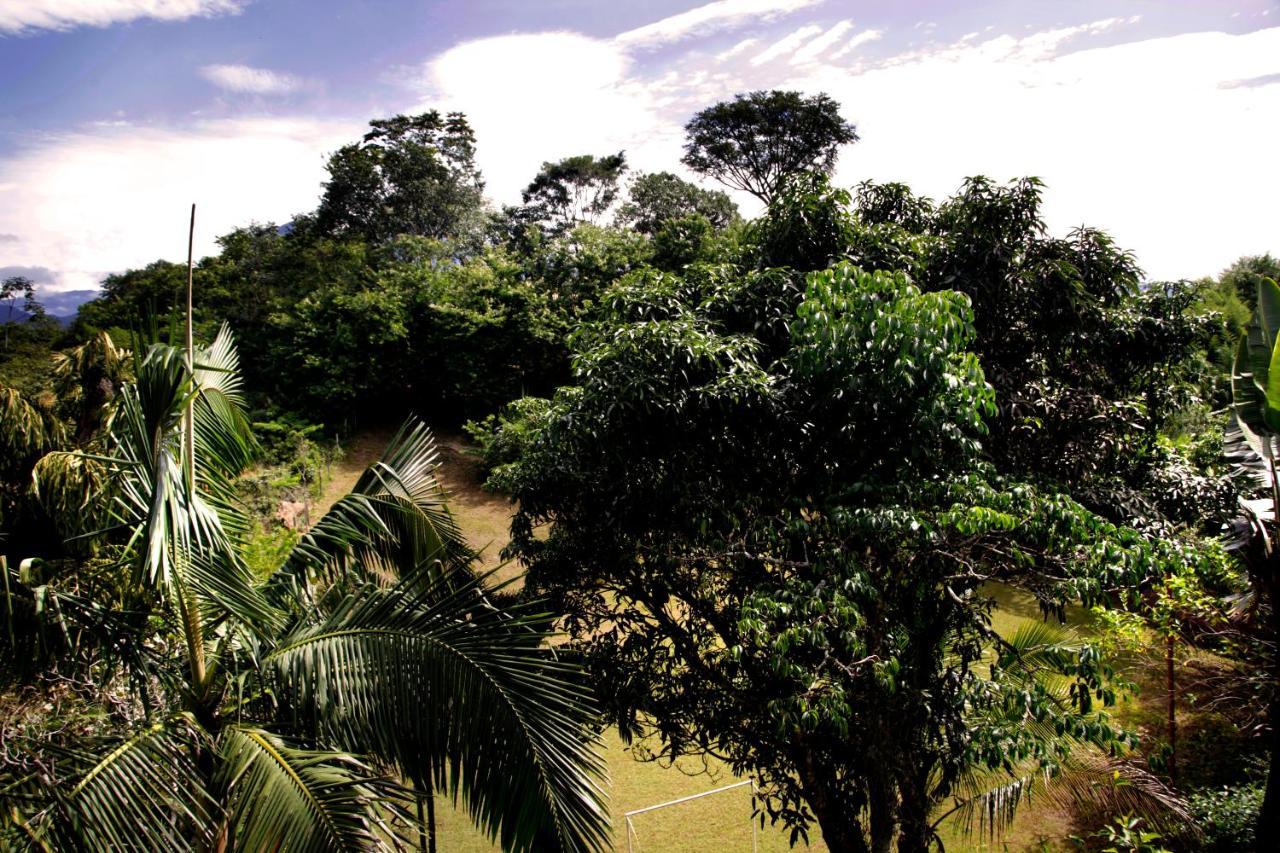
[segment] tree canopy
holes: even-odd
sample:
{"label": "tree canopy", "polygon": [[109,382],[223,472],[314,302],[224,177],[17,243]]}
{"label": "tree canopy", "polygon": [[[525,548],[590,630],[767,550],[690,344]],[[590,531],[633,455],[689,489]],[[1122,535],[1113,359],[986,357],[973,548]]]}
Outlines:
{"label": "tree canopy", "polygon": [[[842,209],[849,195],[813,195],[800,182],[774,203],[740,262],[690,264],[679,274],[642,269],[607,291],[601,315],[573,338],[574,381],[544,405],[526,407],[516,457],[496,478],[518,503],[511,551],[529,565],[528,586],[554,603],[586,658],[611,720],[627,735],[659,737],[664,755],[716,754],[763,781],[768,812],[803,834],[814,820],[833,849],[922,851],[932,843],[939,803],[980,809],[984,791],[1062,769],[1074,745],[1110,749],[1130,739],[1102,711],[1115,697],[1114,677],[1092,648],[1046,630],[1004,646],[990,629],[989,580],[1020,584],[1056,613],[1069,601],[1138,603],[1143,591],[1171,571],[1212,578],[1220,563],[1168,547],[1097,515],[1057,490],[1009,480],[985,458],[988,423],[998,418],[1000,390],[987,384],[972,299],[955,289],[919,289],[902,269],[929,270],[946,243],[916,239]],[[991,643],[1009,653],[994,669],[980,663]],[[844,243],[814,242],[805,223]],[[757,263],[779,255],[795,261],[789,268]],[[828,211],[788,225],[793,211]],[[833,255],[867,258],[870,269]],[[1123,266],[1107,273],[1124,283]]]}
{"label": "tree canopy", "polygon": [[375,243],[403,234],[438,238],[455,237],[470,228],[478,228],[484,184],[475,163],[475,136],[462,112],[442,116],[434,110],[414,116],[398,116],[370,121],[371,129],[359,143],[345,145],[331,156],[327,165],[329,176],[316,216],[316,225],[323,233],[339,236],[358,235]]}
{"label": "tree canopy", "polygon": [[547,223],[554,232],[560,232],[579,223],[597,223],[616,201],[619,191],[619,182],[627,167],[624,152],[598,157],[588,154],[572,156],[555,162],[544,162],[539,172],[521,194],[531,218]]}
{"label": "tree canopy", "polygon": [[628,199],[618,210],[618,223],[631,226],[640,233],[654,235],[664,226],[683,218],[696,215],[704,216],[712,227],[721,228],[738,219],[738,208],[726,193],[703,189],[669,172],[639,174],[631,183]]}
{"label": "tree canopy", "polygon": [[841,146],[859,140],[854,125],[840,117],[840,105],[825,94],[807,96],[799,92],[772,90],[741,94],[700,111],[685,125],[686,140],[682,162],[692,170],[754,195],[767,205],[775,198],[782,183],[790,176],[807,171],[831,172]]}

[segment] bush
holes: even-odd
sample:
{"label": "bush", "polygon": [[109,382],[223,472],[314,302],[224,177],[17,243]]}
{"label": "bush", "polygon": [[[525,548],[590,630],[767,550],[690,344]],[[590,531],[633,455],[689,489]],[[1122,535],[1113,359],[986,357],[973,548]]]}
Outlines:
{"label": "bush", "polygon": [[321,486],[327,468],[341,453],[336,444],[323,443],[323,425],[311,424],[297,418],[285,415],[269,421],[253,423],[254,430],[261,446],[262,454],[260,460],[264,466],[284,468],[289,478],[296,479],[296,483],[312,493]]}
{"label": "bush", "polygon": [[501,490],[504,472],[523,455],[525,450],[538,433],[551,405],[548,399],[533,397],[523,397],[512,402],[497,414],[492,414],[481,420],[464,423],[464,429],[477,445],[474,454],[480,461],[484,476],[486,489]]}
{"label": "bush", "polygon": [[1233,786],[1224,786],[1218,789],[1206,789],[1192,795],[1188,800],[1191,811],[1205,836],[1203,849],[1207,853],[1233,853],[1254,850],[1254,829],[1263,799],[1263,790],[1260,783]]}

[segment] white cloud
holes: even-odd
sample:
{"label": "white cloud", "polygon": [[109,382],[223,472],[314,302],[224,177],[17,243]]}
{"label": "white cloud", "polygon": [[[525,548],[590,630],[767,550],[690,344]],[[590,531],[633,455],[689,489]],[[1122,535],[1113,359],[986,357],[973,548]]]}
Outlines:
{"label": "white cloud", "polygon": [[[426,70],[430,98],[420,106],[464,110],[477,134],[477,157],[491,192],[502,201],[515,201],[519,189],[531,180],[542,162],[580,153],[605,154],[625,149],[632,164],[644,159],[640,150],[659,143],[679,158],[679,127],[672,131],[661,118],[662,88],[698,87],[696,78],[642,83],[631,76],[631,60],[618,44],[564,31],[489,38],[457,45],[431,62]],[[496,67],[519,68],[519,74],[503,75],[492,73]]]}
{"label": "white cloud", "polygon": [[833,62],[838,60],[851,53],[864,44],[879,40],[883,35],[883,31],[875,29],[869,29],[854,35],[846,44],[834,53],[830,55],[828,59]]}
{"label": "white cloud", "polygon": [[822,2],[824,0],[719,0],[620,34],[614,40],[626,48],[654,48],[708,32],[740,26],[747,23],[766,22]]}
{"label": "white cloud", "polygon": [[[478,158],[491,194],[498,202],[513,202],[544,160],[624,149],[634,169],[679,171],[684,122],[699,108],[751,89],[782,88],[831,94],[864,138],[844,153],[835,178],[845,187],[865,178],[904,181],[934,198],[952,195],[966,176],[984,172],[1000,180],[1035,174],[1047,180],[1046,215],[1056,234],[1082,222],[1107,229],[1156,279],[1214,274],[1241,254],[1280,250],[1269,200],[1280,196],[1280,171],[1271,166],[1273,141],[1280,133],[1280,85],[1265,85],[1280,52],[1280,27],[1246,34],[1200,33],[1094,46],[1130,23],[1129,19],[1016,36],[990,34],[953,45],[872,61],[851,52],[882,35],[879,31],[842,32],[814,64],[755,62],[759,42],[739,43],[718,57],[692,50],[657,67],[638,65],[628,44],[566,32],[513,35],[462,43],[428,62],[421,77],[417,108],[464,109],[478,134]],[[202,123],[185,128],[100,127],[35,142],[0,164],[0,233],[21,238],[4,244],[5,264],[55,267],[59,291],[94,287],[103,272],[141,265],[158,256],[180,260],[185,253],[185,210],[193,199],[201,205],[197,232],[202,252],[212,249],[212,237],[253,219],[281,221],[316,204],[324,176],[322,155],[362,134],[363,122],[245,119]],[[806,27],[767,49],[777,58],[812,49],[824,28]],[[521,69],[519,74],[494,74],[501,67]]]}
{"label": "white cloud", "polygon": [[1119,22],[1100,22],[1094,26],[960,45],[891,61],[857,74],[828,65],[778,83],[784,87],[829,92],[857,124],[864,141],[847,150],[836,178],[846,186],[862,179],[903,180],[935,198],[952,194],[966,175],[984,173],[1001,180],[1035,174],[1047,180],[1045,215],[1057,234],[1083,222],[1109,230],[1120,245],[1133,250],[1152,279],[1213,275],[1241,254],[1280,250],[1269,200],[1280,194],[1280,170],[1270,167],[1272,142],[1280,133],[1280,86],[1219,88],[1222,81],[1254,79],[1275,71],[1274,58],[1280,50],[1280,27],[1241,35],[1204,32],[1063,52],[1067,42],[1115,29]]}
{"label": "white cloud", "polygon": [[159,257],[177,261],[185,259],[188,206],[197,202],[196,247],[201,254],[213,251],[215,237],[251,220],[285,222],[293,215],[315,207],[324,177],[324,155],[361,134],[363,122],[330,122],[276,119],[237,119],[203,123],[185,128],[100,128],[46,139],[0,163],[0,187],[6,188],[0,208],[0,232],[18,235],[22,241],[5,247],[5,264],[53,267],[57,275],[49,290],[59,291],[94,288],[106,273],[143,265]]}
{"label": "white cloud", "polygon": [[752,65],[761,65],[796,51],[804,42],[822,32],[822,28],[815,25],[806,25],[792,32],[776,42],[750,60]]}
{"label": "white cloud", "polygon": [[813,39],[793,54],[791,60],[791,64],[800,64],[815,61],[825,52],[835,45],[853,26],[853,22],[849,20],[843,20],[834,25],[821,35]]}
{"label": "white cloud", "polygon": [[302,87],[305,81],[293,75],[244,65],[224,64],[203,66],[199,71],[203,77],[215,85],[231,92],[264,95],[281,95],[290,93]]}
{"label": "white cloud", "polygon": [[[652,71],[634,64],[620,45],[569,33],[530,34],[473,42],[448,51],[430,66],[432,92],[425,105],[464,109],[476,124],[480,159],[493,197],[512,202],[543,160],[626,149],[632,165],[649,170],[678,168],[684,123],[696,110],[741,91],[777,87],[832,94],[864,138],[841,158],[836,180],[847,186],[865,178],[901,180],[936,198],[953,194],[967,175],[985,173],[1001,180],[1036,174],[1047,180],[1046,217],[1057,234],[1083,222],[1109,230],[1157,278],[1213,274],[1245,252],[1280,251],[1280,239],[1265,201],[1280,195],[1280,170],[1270,168],[1269,141],[1280,135],[1280,86],[1242,85],[1222,90],[1222,82],[1262,80],[1275,71],[1274,56],[1280,53],[1280,28],[1243,35],[1204,33],[1091,46],[1091,40],[1123,32],[1133,21],[1114,19],[1016,37],[987,35],[956,44],[872,61],[855,54],[838,63],[836,57],[882,37],[875,29],[842,36],[818,63],[797,66],[755,61],[750,43],[720,59],[693,51]],[[813,27],[795,32],[768,49],[776,59],[806,49],[823,30]],[[499,79],[487,71],[500,61],[527,70],[528,78]],[[756,211],[750,200],[740,199],[747,213]]]}
{"label": "white cloud", "polygon": [[152,19],[166,21],[182,20],[194,17],[208,17],[239,12],[250,0],[0,0],[0,33],[17,33],[40,29],[64,30],[82,26],[106,27],[113,24],[142,19]]}
{"label": "white cloud", "polygon": [[750,37],[740,41],[724,51],[720,52],[716,56],[717,61],[722,62],[740,54],[758,43],[758,38]]}

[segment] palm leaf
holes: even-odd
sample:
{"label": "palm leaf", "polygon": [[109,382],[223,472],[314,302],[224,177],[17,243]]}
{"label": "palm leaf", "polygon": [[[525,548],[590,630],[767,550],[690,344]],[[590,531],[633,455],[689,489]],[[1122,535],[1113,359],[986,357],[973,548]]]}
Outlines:
{"label": "palm leaf", "polygon": [[218,780],[227,805],[227,828],[233,848],[252,851],[267,850],[315,851],[381,848],[390,830],[380,809],[392,814],[400,812],[398,789],[353,756],[338,752],[310,750],[266,730],[250,726],[231,726],[223,732],[217,749],[221,763]]}
{"label": "palm leaf", "polygon": [[62,444],[66,438],[64,425],[49,410],[35,405],[14,388],[0,385],[0,461],[0,470],[40,455]]}
{"label": "palm leaf", "polygon": [[194,407],[197,460],[204,468],[216,467],[223,477],[234,478],[252,461],[257,449],[245,408],[237,353],[229,327],[224,323],[213,343],[207,348],[199,349],[196,354],[194,371],[195,403]]}
{"label": "palm leaf", "polygon": [[1141,817],[1146,825],[1166,835],[1192,839],[1199,833],[1185,800],[1158,778],[1134,763],[1112,758],[1091,749],[1077,754],[1067,765],[1051,770],[1026,766],[1020,772],[982,771],[969,774],[959,783],[955,807],[947,813],[965,836],[997,839],[1009,830],[1020,807],[1038,800],[1059,811],[1076,815],[1087,821],[1104,821],[1119,813]]}
{"label": "palm leaf", "polygon": [[98,499],[106,487],[106,467],[97,459],[74,452],[55,451],[45,455],[38,460],[32,470],[32,489],[41,506],[52,520],[63,538],[70,539],[95,531],[101,526],[101,503]]}
{"label": "palm leaf", "polygon": [[425,424],[412,418],[396,433],[381,458],[365,471],[350,493],[339,500],[298,543],[268,585],[278,600],[281,593],[309,591],[314,581],[329,585],[351,577],[358,582],[373,580],[382,585],[395,582],[401,566],[420,567],[433,557],[451,565],[471,556],[459,527],[446,506],[444,491],[435,475],[438,464],[434,438]]}
{"label": "palm leaf", "polygon": [[606,849],[608,840],[602,761],[594,751],[596,718],[588,691],[577,681],[578,669],[559,661],[544,644],[545,616],[526,607],[504,613],[487,603],[481,578],[440,576],[423,568],[388,590],[370,586],[347,599],[322,624],[297,628],[264,658],[264,669],[276,680],[277,694],[298,720],[315,727],[317,734],[349,749],[363,749],[397,765],[422,788],[432,785],[461,797],[483,830],[509,850],[530,850],[550,837],[569,851]]}
{"label": "palm leaf", "polygon": [[197,759],[205,735],[189,714],[184,714],[144,727],[126,739],[111,744],[107,751],[96,754],[66,751],[64,763],[81,768],[64,786],[45,786],[44,796],[50,801],[30,819],[22,820],[28,834],[58,849],[119,850],[193,850],[207,847],[218,808],[203,784]]}
{"label": "palm leaf", "polygon": [[1231,408],[1235,423],[1250,448],[1263,459],[1272,459],[1271,433],[1264,418],[1268,403],[1265,394],[1258,386],[1253,371],[1251,350],[1255,345],[1255,338],[1261,338],[1261,333],[1256,326],[1251,326],[1250,331],[1240,339],[1233,362],[1231,381],[1233,402]]}
{"label": "palm leaf", "polygon": [[[175,610],[186,613],[194,604],[206,626],[231,616],[252,630],[265,631],[280,623],[281,617],[257,587],[236,546],[239,531],[248,528],[230,481],[249,457],[252,444],[238,396],[238,381],[225,372],[235,368],[234,350],[224,332],[211,350],[211,366],[197,368],[198,377],[210,386],[204,390],[192,384],[180,349],[154,344],[135,365],[136,381],[122,389],[120,404],[103,461],[110,472],[113,517],[118,526],[129,532],[124,557],[133,562],[136,582],[161,591]],[[182,464],[182,413],[191,395],[196,395],[196,483],[189,483]],[[221,432],[232,437],[214,437]]]}

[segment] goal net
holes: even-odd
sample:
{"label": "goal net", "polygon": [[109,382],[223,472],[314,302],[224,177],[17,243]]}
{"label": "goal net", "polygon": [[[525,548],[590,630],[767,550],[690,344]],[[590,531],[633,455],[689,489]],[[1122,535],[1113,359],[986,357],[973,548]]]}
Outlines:
{"label": "goal net", "polygon": [[748,851],[755,853],[758,849],[758,823],[754,816],[756,788],[753,779],[740,782],[624,813],[627,853],[650,853],[669,850],[678,842],[681,849],[699,850]]}

